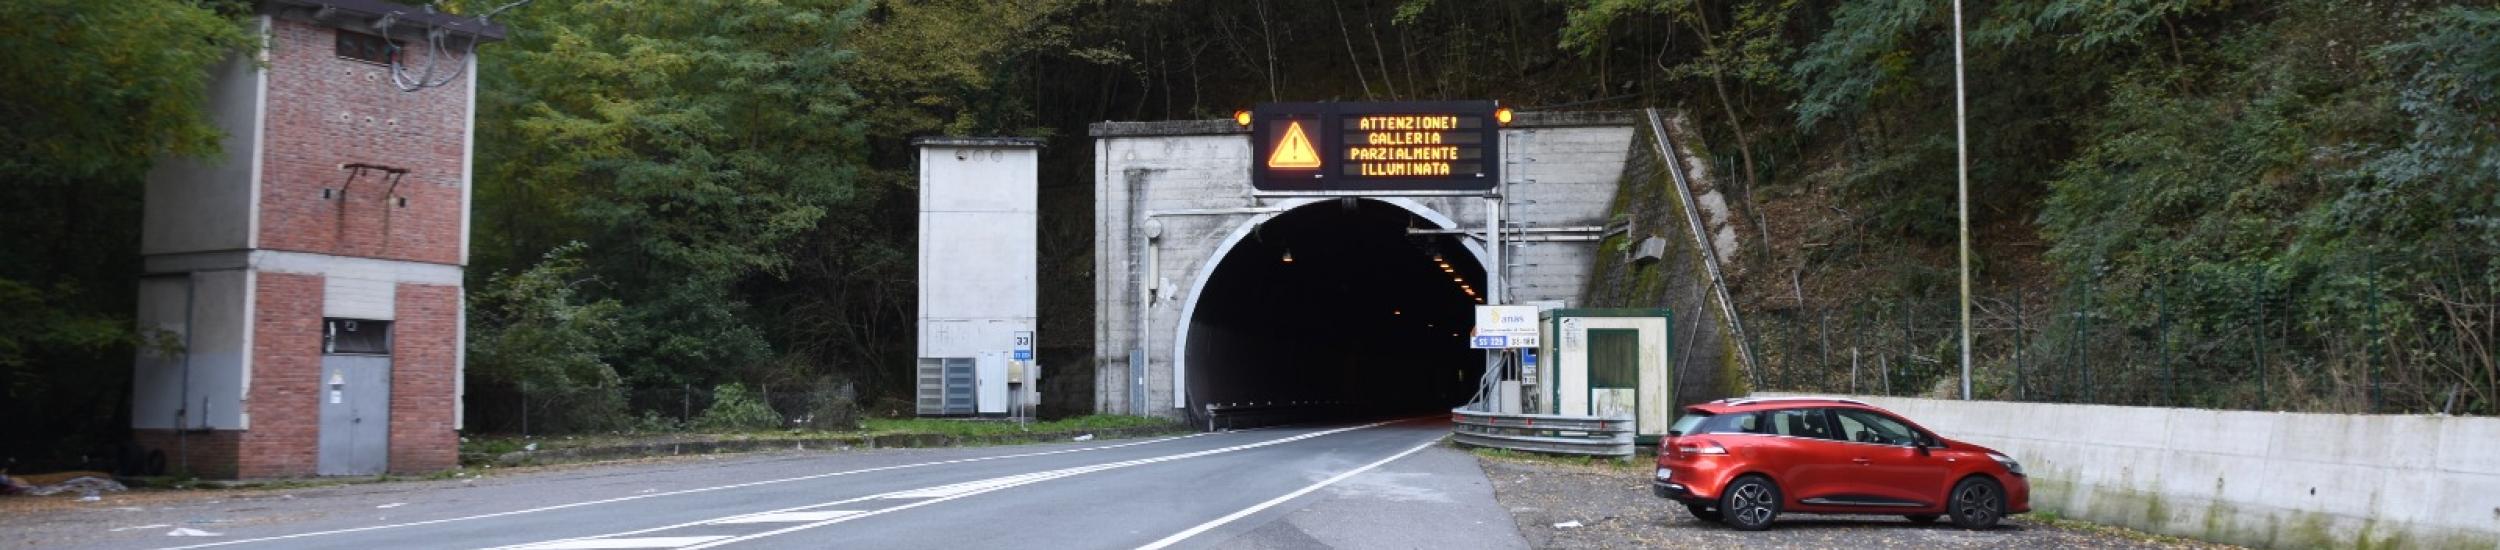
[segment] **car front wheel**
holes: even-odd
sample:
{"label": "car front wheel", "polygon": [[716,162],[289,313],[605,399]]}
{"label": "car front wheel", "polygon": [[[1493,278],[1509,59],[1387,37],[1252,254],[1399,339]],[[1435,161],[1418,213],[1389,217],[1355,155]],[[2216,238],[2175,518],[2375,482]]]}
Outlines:
{"label": "car front wheel", "polygon": [[1747,476],[1737,480],[1724,490],[1718,512],[1725,523],[1738,530],[1755,531],[1768,529],[1780,511],[1782,499],[1778,487],[1765,477]]}
{"label": "car front wheel", "polygon": [[2003,516],[2004,491],[1998,482],[1984,477],[1972,477],[1957,483],[1950,496],[1950,514],[1952,522],[1957,526],[1966,529],[1987,529],[1996,526]]}

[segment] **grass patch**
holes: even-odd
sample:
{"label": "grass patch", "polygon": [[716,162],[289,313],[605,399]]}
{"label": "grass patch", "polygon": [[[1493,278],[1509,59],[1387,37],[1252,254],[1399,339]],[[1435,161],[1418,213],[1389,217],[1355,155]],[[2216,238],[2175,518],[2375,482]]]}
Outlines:
{"label": "grass patch", "polygon": [[2015,515],[2019,519],[2058,529],[2121,538],[2174,547],[2189,548],[2227,548],[2231,546],[2210,542],[2139,531],[2122,527],[2066,518],[2052,510],[2036,510],[2030,513]]}
{"label": "grass patch", "polygon": [[[1461,447],[1482,458],[1515,462],[1565,466],[1579,468],[1639,473],[1646,471],[1653,466],[1636,458],[1622,458],[1591,456],[1547,454],[1486,447]],[[1444,442],[1450,446],[1456,444]]]}

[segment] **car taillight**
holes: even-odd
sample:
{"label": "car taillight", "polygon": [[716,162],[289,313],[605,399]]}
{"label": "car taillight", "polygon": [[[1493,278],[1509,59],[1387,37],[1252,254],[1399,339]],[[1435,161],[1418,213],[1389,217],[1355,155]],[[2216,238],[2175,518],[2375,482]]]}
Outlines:
{"label": "car taillight", "polygon": [[1678,443],[1677,449],[1680,453],[1706,455],[1724,455],[1728,452],[1724,447],[1714,442],[1705,440]]}

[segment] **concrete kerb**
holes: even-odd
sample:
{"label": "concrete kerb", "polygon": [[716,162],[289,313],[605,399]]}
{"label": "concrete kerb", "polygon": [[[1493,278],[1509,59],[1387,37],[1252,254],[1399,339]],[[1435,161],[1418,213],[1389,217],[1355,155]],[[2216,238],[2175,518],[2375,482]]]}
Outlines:
{"label": "concrete kerb", "polygon": [[2500,418],[2292,413],[1924,399],[1856,396],[1862,400],[1894,410],[1946,436],[1996,448],[2022,461],[2031,475],[2034,508],[2072,518],[2164,534],[2257,547],[2288,548],[2339,547],[2500,548]]}

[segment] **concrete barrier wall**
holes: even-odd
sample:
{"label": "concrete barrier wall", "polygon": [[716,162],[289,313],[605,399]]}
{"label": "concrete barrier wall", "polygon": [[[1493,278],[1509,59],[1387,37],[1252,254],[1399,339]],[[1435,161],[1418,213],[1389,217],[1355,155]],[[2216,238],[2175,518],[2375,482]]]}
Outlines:
{"label": "concrete barrier wall", "polygon": [[2190,538],[2267,548],[2447,548],[2486,550],[2500,548],[2500,419],[2471,417],[2313,414],[1876,397],[1855,397],[1892,410],[1947,437],[1992,447],[2021,461],[2032,479],[2034,509],[2077,519]]}

